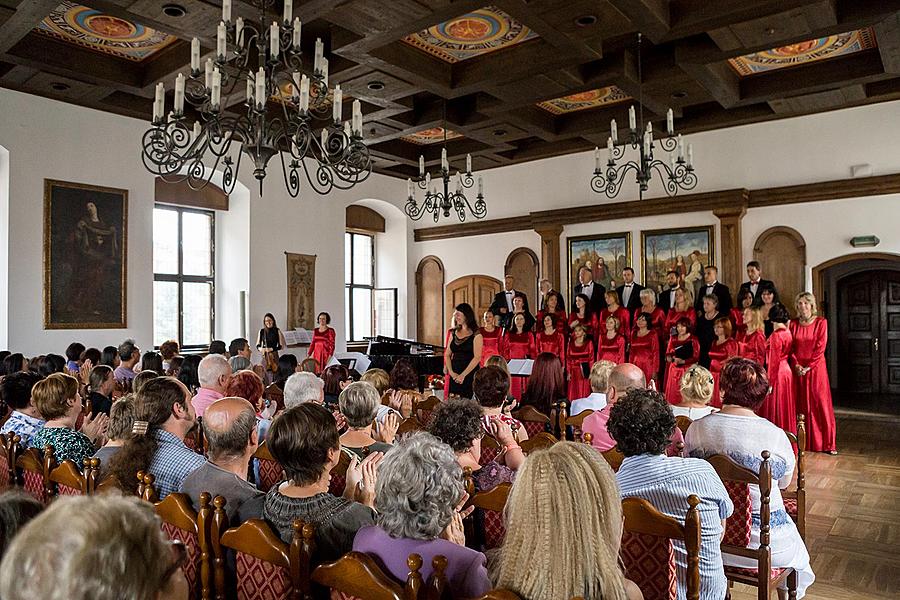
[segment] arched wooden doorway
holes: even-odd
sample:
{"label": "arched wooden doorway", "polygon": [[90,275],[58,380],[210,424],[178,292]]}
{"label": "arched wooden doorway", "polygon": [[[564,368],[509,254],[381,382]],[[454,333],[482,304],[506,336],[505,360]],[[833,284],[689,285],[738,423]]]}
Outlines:
{"label": "arched wooden doorway", "polygon": [[753,256],[760,264],[764,278],[774,282],[778,291],[780,301],[793,313],[793,299],[805,289],[805,276],[806,254],[805,240],[799,232],[789,227],[778,226],[768,229],[759,235],[754,246]]}
{"label": "arched wooden doorway", "polygon": [[535,252],[525,247],[521,247],[512,251],[507,258],[504,271],[506,275],[514,276],[515,283],[515,289],[522,291],[528,296],[530,309],[535,313],[540,309],[540,297],[538,288],[539,266],[539,260]]}
{"label": "arched wooden doorway", "polygon": [[417,340],[426,343],[441,346],[444,342],[445,327],[443,293],[444,287],[444,267],[440,259],[434,256],[427,256],[420,261],[416,271],[417,315]]}
{"label": "arched wooden doorway", "polygon": [[449,327],[455,306],[461,303],[469,303],[473,308],[480,326],[481,316],[490,306],[494,297],[502,288],[501,280],[485,275],[468,275],[454,280],[446,285],[446,307],[444,327],[444,332]]}

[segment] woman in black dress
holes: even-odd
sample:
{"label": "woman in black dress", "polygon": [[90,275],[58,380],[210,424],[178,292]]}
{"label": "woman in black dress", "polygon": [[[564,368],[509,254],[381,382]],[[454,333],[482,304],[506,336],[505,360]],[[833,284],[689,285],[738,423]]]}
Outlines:
{"label": "woman in black dress", "polygon": [[450,341],[445,350],[445,368],[446,376],[450,378],[449,389],[450,394],[468,398],[472,398],[472,383],[481,359],[483,338],[479,330],[474,311],[468,303],[457,305],[454,314],[454,328]]}
{"label": "woman in black dress", "polygon": [[717,337],[714,332],[714,326],[715,320],[721,316],[718,310],[719,300],[714,294],[708,294],[703,297],[702,302],[703,310],[696,317],[696,334],[699,344],[699,357],[697,362],[702,366],[708,369],[710,365],[709,350],[713,342]]}
{"label": "woman in black dress", "polygon": [[266,368],[266,370],[274,374],[278,372],[278,367],[279,351],[283,349],[286,345],[283,333],[277,326],[274,316],[270,313],[265,313],[263,321],[264,327],[260,329],[257,342],[257,349],[263,354],[263,363]]}

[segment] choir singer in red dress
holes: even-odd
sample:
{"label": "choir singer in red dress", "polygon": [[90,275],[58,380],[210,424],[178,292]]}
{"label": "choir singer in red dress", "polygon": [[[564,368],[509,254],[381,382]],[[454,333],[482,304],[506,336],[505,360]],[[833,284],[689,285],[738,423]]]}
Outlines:
{"label": "choir singer in red dress", "polygon": [[313,358],[317,361],[318,369],[317,375],[326,367],[334,352],[335,348],[335,330],[329,326],[331,318],[328,312],[320,312],[317,317],[318,327],[314,330],[309,351],[309,357]]}
{"label": "choir singer in red dress", "polygon": [[714,379],[714,387],[712,399],[710,405],[721,409],[722,403],[719,393],[719,377],[725,363],[729,358],[740,355],[740,345],[732,336],[732,324],[729,317],[720,317],[715,320],[713,330],[716,339],[712,343],[709,350],[710,367],[709,369]]}
{"label": "choir singer in red dress", "polygon": [[[526,329],[526,321],[525,314],[520,312],[515,314],[511,328],[505,334],[502,347],[505,353],[504,358],[508,361],[515,359],[534,359],[537,354],[534,337],[532,333]],[[527,383],[528,377],[512,375],[509,393],[521,402],[523,393]]]}
{"label": "choir singer in red dress", "polygon": [[749,307],[744,309],[743,314],[743,322],[746,328],[744,336],[741,342],[741,356],[753,360],[762,366],[766,366],[767,342],[764,331],[764,325],[761,312],[759,307]]}
{"label": "choir singer in red dress", "polygon": [[807,444],[809,450],[836,454],[836,427],[829,381],[824,354],[827,344],[827,320],[817,315],[817,304],[815,296],[807,291],[797,295],[795,303],[798,319],[789,323],[792,340],[790,361],[795,375],[796,389],[797,412],[806,415]]}
{"label": "choir singer in red dress", "polygon": [[538,312],[537,321],[539,328],[544,321],[544,317],[549,314],[554,316],[556,324],[556,329],[566,337],[568,334],[567,315],[562,306],[562,299],[559,293],[555,291],[549,291],[546,298],[545,309]]}
{"label": "choir singer in red dress", "polygon": [[614,290],[610,290],[605,293],[605,299],[607,303],[607,307],[601,310],[599,317],[599,323],[601,332],[605,330],[604,325],[609,317],[613,316],[617,318],[619,322],[619,331],[624,332],[630,332],[631,328],[631,314],[627,308],[621,306],[618,293]]}
{"label": "choir singer in red dress", "polygon": [[635,318],[629,353],[629,362],[639,367],[643,372],[649,387],[651,380],[656,381],[659,369],[659,339],[657,333],[651,327],[651,320],[649,313],[638,312]]}
{"label": "choir singer in red dress", "polygon": [[604,322],[605,330],[599,336],[597,348],[597,361],[604,360],[610,361],[616,364],[620,364],[625,362],[625,347],[626,343],[625,338],[621,331],[621,325],[619,319],[613,315],[608,315]]}
{"label": "choir singer in red dress", "polygon": [[683,401],[680,390],[681,378],[688,368],[697,362],[699,355],[699,343],[697,339],[692,333],[692,326],[689,318],[683,316],[675,325],[675,334],[669,340],[666,351],[666,362],[668,363],[666,375],[664,393],[668,402],[673,405],[678,405]]}
{"label": "choir singer in red dress", "polygon": [[731,309],[730,314],[731,320],[735,328],[735,339],[739,342],[743,342],[747,331],[747,325],[744,318],[745,310],[753,305],[753,294],[749,289],[745,289],[738,295],[738,306]]}
{"label": "choir singer in red dress", "polygon": [[573,337],[574,335],[574,327],[579,324],[583,327],[586,338],[593,340],[597,331],[597,316],[592,312],[589,299],[583,294],[578,294],[575,298],[575,306],[568,319],[568,327]]}
{"label": "choir singer in red dress", "polygon": [[547,312],[537,326],[541,328],[535,335],[536,350],[538,354],[546,352],[555,355],[559,360],[561,365],[565,365],[565,351],[566,345],[565,338],[562,333],[558,330],[556,322],[557,320],[555,315]]}
{"label": "choir singer in red dress", "polygon": [[572,399],[583,398],[591,394],[589,376],[590,370],[594,362],[594,346],[592,341],[587,338],[585,327],[579,323],[572,328],[572,338],[568,345],[566,367],[568,382],[568,389],[567,398]]}
{"label": "choir singer in red dress", "polygon": [[486,311],[483,316],[483,325],[480,330],[483,340],[482,344],[481,367],[484,367],[487,360],[492,356],[502,356],[501,343],[503,332],[496,324],[496,316],[490,311]]}
{"label": "choir singer in red dress", "polygon": [[773,330],[768,340],[767,371],[771,391],[756,413],[784,430],[796,433],[796,395],[794,374],[789,363],[793,342],[793,337],[787,325],[789,318],[788,310],[780,303],[774,303],[767,313],[772,324]]}

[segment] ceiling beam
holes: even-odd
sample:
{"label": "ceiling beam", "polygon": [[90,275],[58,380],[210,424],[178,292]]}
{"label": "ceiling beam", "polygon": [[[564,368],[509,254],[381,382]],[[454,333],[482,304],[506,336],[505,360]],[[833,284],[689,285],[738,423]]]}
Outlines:
{"label": "ceiling beam", "polygon": [[656,44],[664,39],[670,28],[670,0],[608,0],[611,4],[623,14],[635,25],[636,29],[645,35]]}
{"label": "ceiling beam", "polygon": [[874,26],[879,51],[884,69],[886,73],[895,74],[900,74],[900,13],[896,13]]}
{"label": "ceiling beam", "polygon": [[59,0],[22,0],[13,14],[0,27],[0,55],[4,54],[13,47],[33,29],[59,4]]}

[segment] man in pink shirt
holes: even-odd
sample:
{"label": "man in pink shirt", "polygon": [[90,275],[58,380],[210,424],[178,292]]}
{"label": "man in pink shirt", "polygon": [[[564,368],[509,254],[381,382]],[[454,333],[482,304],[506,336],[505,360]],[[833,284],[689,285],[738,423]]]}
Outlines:
{"label": "man in pink shirt", "polygon": [[201,387],[191,401],[193,407],[198,417],[202,417],[207,407],[216,401],[223,398],[232,375],[231,369],[227,359],[223,355],[211,354],[202,359],[198,367],[198,376]]}
{"label": "man in pink shirt", "polygon": [[[588,433],[592,435],[591,445],[602,452],[612,449],[616,446],[616,442],[607,431],[607,422],[609,418],[611,408],[619,398],[623,398],[629,390],[647,388],[646,380],[642,370],[634,364],[628,363],[622,363],[613,368],[609,376],[606,395],[607,405],[602,409],[593,413],[584,420],[582,426],[583,433]],[[684,440],[680,430],[677,426],[671,439],[673,444]]]}

